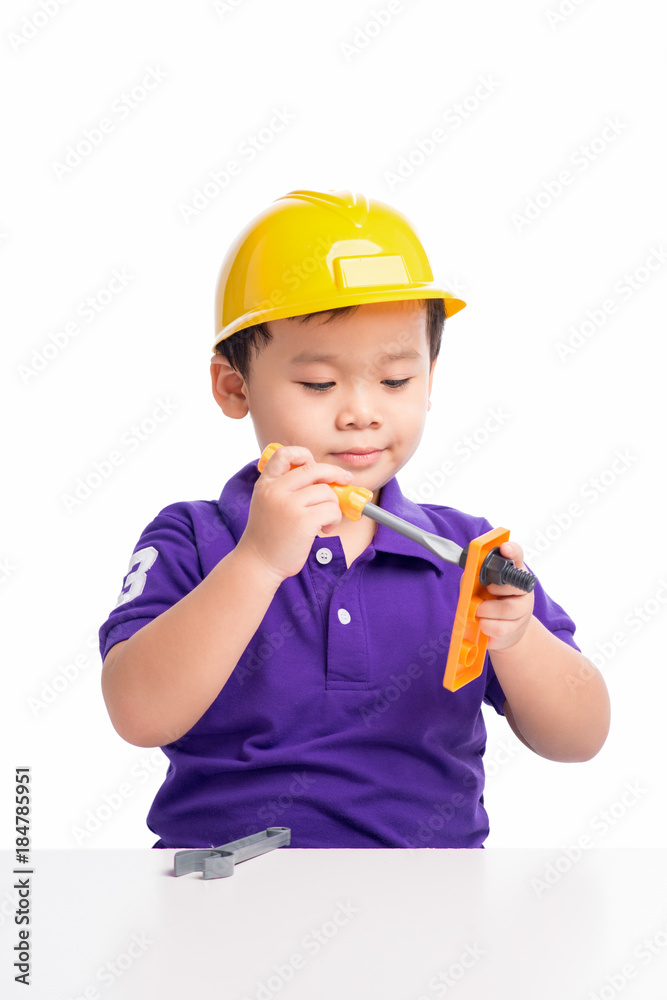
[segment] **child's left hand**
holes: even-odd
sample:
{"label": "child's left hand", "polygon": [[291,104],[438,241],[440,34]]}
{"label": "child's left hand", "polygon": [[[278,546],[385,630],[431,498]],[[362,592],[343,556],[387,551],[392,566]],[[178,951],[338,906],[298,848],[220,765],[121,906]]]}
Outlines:
{"label": "child's left hand", "polygon": [[[498,595],[496,599],[483,601],[479,606],[476,615],[480,622],[481,631],[489,637],[487,647],[488,651],[503,650],[516,644],[526,632],[532,616],[534,603],[534,594],[521,591],[515,587],[508,585],[488,584],[487,589],[492,595]],[[525,569],[522,547],[515,542],[503,542],[500,547],[500,554],[506,558],[512,559],[518,568]]]}

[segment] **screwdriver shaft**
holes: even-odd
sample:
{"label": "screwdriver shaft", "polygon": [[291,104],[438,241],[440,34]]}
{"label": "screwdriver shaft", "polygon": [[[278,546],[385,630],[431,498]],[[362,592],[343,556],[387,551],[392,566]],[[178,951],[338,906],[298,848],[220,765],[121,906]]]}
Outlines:
{"label": "screwdriver shaft", "polygon": [[[450,540],[424,530],[370,502],[366,502],[363,508],[363,513],[380,523],[417,542],[439,558],[465,568],[468,550],[460,547]],[[480,569],[480,582],[485,586],[489,583],[508,584],[526,592],[532,591],[535,585],[536,577],[528,571],[517,568],[512,560],[501,557],[499,548],[489,553]]]}
{"label": "screwdriver shaft", "polygon": [[364,506],[363,513],[377,522],[390,528],[420,544],[437,556],[445,561],[459,565],[463,549],[451,541],[424,530],[368,501]]}

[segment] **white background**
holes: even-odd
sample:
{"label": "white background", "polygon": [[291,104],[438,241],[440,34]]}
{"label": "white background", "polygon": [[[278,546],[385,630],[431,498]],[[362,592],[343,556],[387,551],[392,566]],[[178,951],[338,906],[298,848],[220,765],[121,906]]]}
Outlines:
{"label": "white background", "polygon": [[[2,183],[1,232],[3,465],[0,607],[3,615],[2,846],[13,846],[12,778],[15,765],[34,769],[34,846],[108,848],[152,845],[144,817],[166,770],[162,753],[129,746],[114,733],[101,696],[97,631],[114,604],[138,534],[160,509],[175,500],[217,498],[227,478],[259,453],[251,423],[224,419],[210,394],[213,289],[221,259],[236,233],[273,199],[297,187],[357,191],[395,205],[414,222],[439,278],[469,305],[447,324],[424,441],[398,481],[427,500],[483,515],[537,555],[529,562],[549,592],[576,621],[579,646],[600,663],[612,697],[613,727],[605,747],[591,763],[546,762],[517,743],[505,721],[489,710],[488,847],[565,847],[587,833],[600,848],[662,846],[667,815],[663,762],[664,632],[667,568],[664,534],[664,304],[667,238],[665,211],[664,42],[655,3],[565,2],[556,22],[557,2],[393,2],[391,20],[379,31],[372,15],[389,4],[240,1],[232,4],[71,0],[48,18],[37,3],[11,1],[2,7]],[[182,209],[229,159],[242,160],[242,171],[187,222]],[[106,117],[114,127],[92,151],[59,177],[56,165]],[[276,108],[293,118],[251,161],[239,153],[243,142],[269,125]],[[123,459],[88,497],[68,506],[64,499],[116,450]],[[88,323],[80,307],[90,295],[101,301],[114,271],[126,273],[127,285]],[[162,400],[174,411],[139,443],[132,428],[148,419]],[[117,108],[152,69],[151,91],[122,117]],[[589,318],[579,346],[563,358],[557,350]],[[448,459],[458,468],[437,491],[429,486]],[[500,431],[484,430],[491,409],[505,413]],[[468,460],[460,454],[466,433],[480,445]],[[401,157],[414,164],[409,177],[396,179]],[[439,127],[447,137],[437,145],[426,140]],[[572,182],[558,190],[557,177],[567,169]],[[79,332],[68,340],[61,331],[75,321]]]}

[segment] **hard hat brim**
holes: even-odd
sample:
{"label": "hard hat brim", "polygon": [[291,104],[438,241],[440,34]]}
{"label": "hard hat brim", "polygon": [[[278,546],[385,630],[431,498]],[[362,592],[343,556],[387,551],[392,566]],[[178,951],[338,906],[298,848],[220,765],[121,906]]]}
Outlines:
{"label": "hard hat brim", "polygon": [[244,329],[266,322],[318,312],[324,312],[347,306],[370,304],[389,301],[411,301],[423,299],[443,299],[446,318],[450,318],[466,306],[466,302],[441,289],[430,284],[420,287],[361,291],[356,288],[352,294],[346,296],[340,294],[316,301],[308,303],[308,308],[296,313],[293,305],[273,306],[262,309],[255,309],[238,317],[219,332],[214,342],[213,349],[221,342]]}

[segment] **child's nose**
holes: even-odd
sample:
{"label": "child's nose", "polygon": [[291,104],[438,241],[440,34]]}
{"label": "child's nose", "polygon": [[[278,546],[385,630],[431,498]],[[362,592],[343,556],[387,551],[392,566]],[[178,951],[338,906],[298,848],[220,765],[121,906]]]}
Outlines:
{"label": "child's nose", "polygon": [[373,425],[380,426],[383,422],[381,407],[375,397],[367,388],[359,387],[352,387],[341,397],[338,415],[338,421],[341,426],[355,425],[361,427]]}

